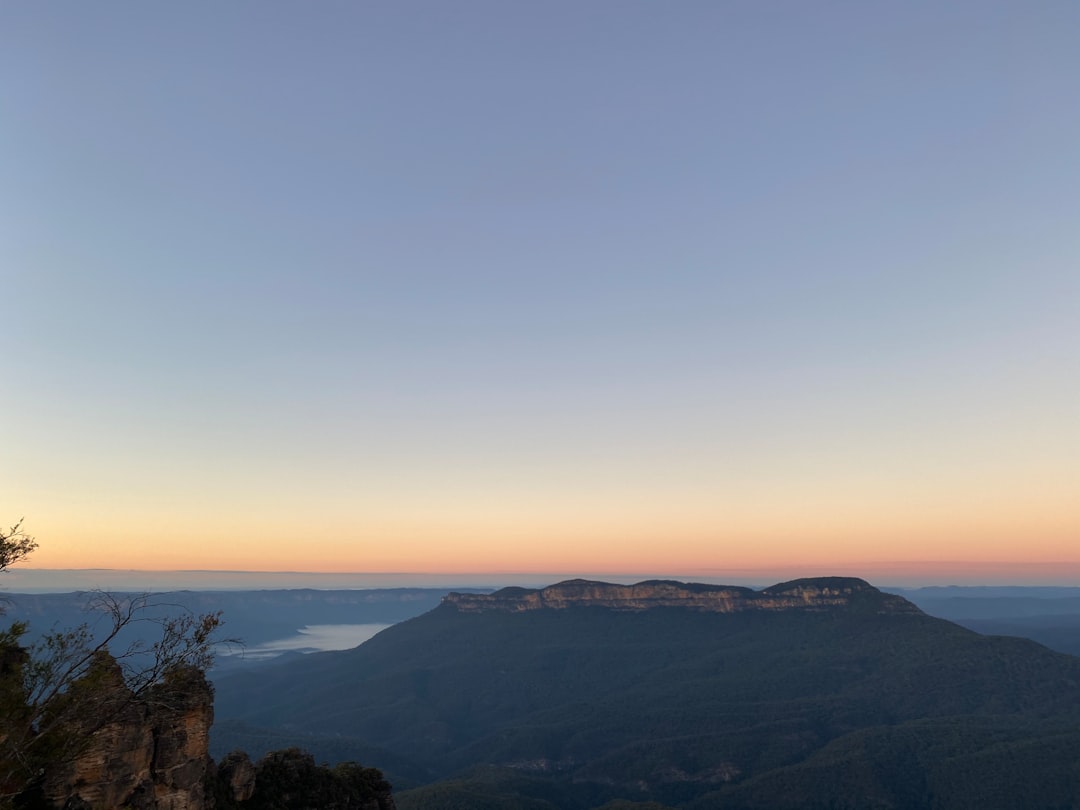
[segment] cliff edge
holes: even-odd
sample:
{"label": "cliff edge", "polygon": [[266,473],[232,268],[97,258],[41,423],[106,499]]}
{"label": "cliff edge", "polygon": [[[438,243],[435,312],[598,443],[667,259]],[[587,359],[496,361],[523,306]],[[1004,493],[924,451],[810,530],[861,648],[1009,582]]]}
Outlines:
{"label": "cliff edge", "polygon": [[[77,727],[64,729],[64,733],[86,741],[73,757],[56,760],[46,769],[42,791],[49,806],[69,808],[94,807],[155,808],[161,810],[206,810],[206,779],[213,765],[208,754],[209,729],[213,721],[213,692],[203,673],[195,668],[176,670],[141,696],[134,695],[126,685],[119,665],[108,654],[100,655],[89,676],[100,713],[86,713],[77,720]],[[73,690],[86,689],[86,683],[75,683]]]}
{"label": "cliff edge", "polygon": [[844,577],[825,577],[800,579],[774,585],[759,591],[743,587],[655,580],[626,585],[579,579],[569,580],[540,589],[505,588],[490,594],[469,594],[453,592],[444,597],[443,604],[465,613],[496,611],[511,612],[582,607],[598,607],[622,611],[640,611],[658,608],[674,607],[706,612],[725,613],[798,610],[805,611],[854,610],[883,614],[920,614],[920,609],[901,597],[884,593],[861,579]]}

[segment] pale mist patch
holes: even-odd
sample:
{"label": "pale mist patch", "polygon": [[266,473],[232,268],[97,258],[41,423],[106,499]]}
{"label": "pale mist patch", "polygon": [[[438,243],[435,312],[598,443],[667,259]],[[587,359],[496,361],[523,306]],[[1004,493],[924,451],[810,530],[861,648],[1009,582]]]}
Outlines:
{"label": "pale mist patch", "polygon": [[366,641],[391,625],[387,624],[356,624],[338,625],[309,625],[299,630],[297,636],[266,642],[256,646],[221,652],[226,655],[240,655],[246,658],[271,658],[288,651],[307,653],[313,652],[351,649]]}

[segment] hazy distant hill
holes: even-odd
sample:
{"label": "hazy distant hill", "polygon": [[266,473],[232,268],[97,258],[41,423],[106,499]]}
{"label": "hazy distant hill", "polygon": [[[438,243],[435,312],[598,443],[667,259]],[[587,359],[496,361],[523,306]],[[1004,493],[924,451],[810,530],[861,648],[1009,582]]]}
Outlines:
{"label": "hazy distant hill", "polygon": [[[224,635],[242,640],[244,647],[229,647],[221,653],[235,653],[257,649],[261,644],[294,636],[304,627],[314,625],[392,624],[421,614],[437,606],[448,591],[444,588],[388,588],[382,589],[334,590],[182,591],[153,594],[148,615],[169,614],[186,609],[197,614],[221,611],[225,620]],[[71,593],[4,594],[5,622],[28,621],[30,626],[28,641],[53,628],[70,628],[85,622],[94,622],[99,615],[87,611],[87,605],[94,600],[94,593]],[[160,628],[150,623],[134,623],[118,641],[117,649],[139,638],[148,643],[155,641]],[[219,669],[246,663],[241,655],[219,657]]]}
{"label": "hazy distant hill", "polygon": [[1080,661],[1023,639],[985,637],[922,613],[901,597],[881,593],[859,579],[800,580],[756,592],[747,589],[655,583],[629,587],[575,582],[538,591],[506,589],[490,596],[453,596],[429,613],[390,628],[353,651],[316,654],[250,674],[219,679],[216,712],[226,734],[215,743],[228,746],[227,729],[276,728],[337,744],[344,755],[350,743],[363,746],[365,762],[394,772],[392,762],[426,785],[399,795],[401,808],[499,807],[592,808],[618,798],[692,808],[858,807],[907,808],[1080,807]]}
{"label": "hazy distant hill", "polygon": [[922,588],[898,592],[931,615],[948,619],[983,634],[1019,636],[1029,638],[1058,651],[1080,656],[1080,588],[1071,587],[979,586],[951,586]]}

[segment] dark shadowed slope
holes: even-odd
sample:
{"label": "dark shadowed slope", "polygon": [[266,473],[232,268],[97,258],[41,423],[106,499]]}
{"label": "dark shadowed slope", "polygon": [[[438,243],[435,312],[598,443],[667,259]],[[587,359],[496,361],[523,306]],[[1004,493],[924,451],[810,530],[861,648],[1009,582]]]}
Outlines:
{"label": "dark shadowed slope", "polygon": [[[823,805],[862,794],[877,796],[881,807],[953,807],[942,803],[949,763],[960,763],[976,800],[982,784],[1015,791],[1035,789],[1041,779],[1053,780],[1067,800],[1080,784],[1079,760],[1055,754],[1068,742],[1080,742],[1080,661],[1021,639],[985,637],[922,613],[900,597],[883,594],[860,580],[832,578],[790,582],[761,591],[663,582],[621,586],[574,581],[538,591],[509,588],[491,595],[450,596],[438,609],[388,629],[355,650],[319,655],[218,682],[218,718],[327,738],[342,736],[384,749],[430,779],[479,779],[470,768],[486,765],[485,784],[558,807],[594,807],[612,798],[655,799],[671,805],[773,807],[784,794],[798,798],[797,806]],[[1027,752],[1033,764],[1002,787],[996,757]],[[440,807],[429,787],[403,795],[404,806]]]}

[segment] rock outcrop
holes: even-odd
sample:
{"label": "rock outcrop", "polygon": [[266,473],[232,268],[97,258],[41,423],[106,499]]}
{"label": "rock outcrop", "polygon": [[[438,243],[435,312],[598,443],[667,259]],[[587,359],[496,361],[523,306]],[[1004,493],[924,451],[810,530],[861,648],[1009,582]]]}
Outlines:
{"label": "rock outcrop", "polygon": [[242,802],[249,800],[254,793],[256,778],[256,768],[246,753],[241,751],[235,751],[222,758],[217,770],[217,779],[229,801]]}
{"label": "rock outcrop", "polygon": [[42,780],[22,795],[23,805],[71,810],[245,810],[331,808],[335,810],[394,810],[391,787],[378,770],[346,762],[332,768],[316,765],[313,756],[297,749],[273,752],[254,764],[244,752],[229,753],[217,766],[208,755],[209,732],[213,719],[213,692],[202,671],[194,668],[174,670],[163,681],[135,694],[126,684],[118,663],[106,653],[99,653],[87,673],[56,701],[55,712],[64,712],[62,725],[56,732],[58,755],[47,764]]}
{"label": "rock outcrop", "polygon": [[106,654],[97,660],[87,678],[71,687],[75,690],[94,689],[94,712],[85,712],[74,719],[75,726],[64,729],[66,736],[84,741],[72,754],[49,765],[41,789],[47,804],[59,808],[130,808],[136,810],[207,810],[206,781],[212,764],[208,754],[209,729],[213,721],[213,693],[201,670],[184,669],[171,672],[165,680],[137,696],[126,686],[119,665]]}
{"label": "rock outcrop", "polygon": [[919,609],[902,597],[885,594],[859,578],[830,577],[794,580],[757,591],[750,588],[659,580],[644,581],[630,586],[578,579],[570,580],[541,589],[505,588],[490,594],[449,593],[443,602],[461,612],[505,611],[509,612],[580,607],[598,607],[623,611],[639,611],[657,608],[672,607],[719,613],[792,610],[819,611],[842,609],[856,609],[877,613],[920,613]]}

